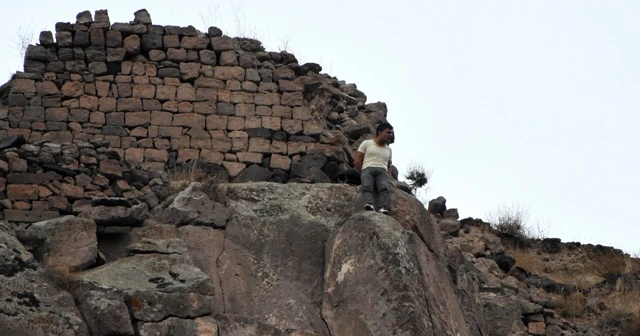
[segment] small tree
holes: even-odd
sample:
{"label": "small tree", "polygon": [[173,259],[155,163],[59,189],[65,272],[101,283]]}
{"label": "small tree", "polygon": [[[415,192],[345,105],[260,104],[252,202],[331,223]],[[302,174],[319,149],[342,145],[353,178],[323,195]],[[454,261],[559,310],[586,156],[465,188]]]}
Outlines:
{"label": "small tree", "polygon": [[424,168],[422,164],[413,162],[409,165],[406,172],[404,177],[409,181],[409,185],[411,186],[413,195],[416,195],[418,189],[424,188],[425,190],[429,190],[427,186],[431,178],[432,172]]}

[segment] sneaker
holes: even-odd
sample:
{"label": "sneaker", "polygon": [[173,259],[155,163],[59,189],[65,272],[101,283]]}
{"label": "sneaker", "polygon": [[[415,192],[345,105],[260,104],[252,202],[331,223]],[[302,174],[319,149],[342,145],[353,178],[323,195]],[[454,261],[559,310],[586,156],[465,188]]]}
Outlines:
{"label": "sneaker", "polygon": [[389,215],[389,211],[388,210],[384,208],[381,208],[377,211],[380,213],[385,215]]}
{"label": "sneaker", "polygon": [[367,211],[374,211],[375,209],[373,205],[371,204],[367,204],[364,206],[364,210]]}

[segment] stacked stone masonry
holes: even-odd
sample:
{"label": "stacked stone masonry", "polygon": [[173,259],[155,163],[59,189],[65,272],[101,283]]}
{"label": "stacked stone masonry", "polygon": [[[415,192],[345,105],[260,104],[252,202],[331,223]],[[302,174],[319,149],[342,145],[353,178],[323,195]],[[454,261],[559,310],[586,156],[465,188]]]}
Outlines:
{"label": "stacked stone masonry", "polygon": [[58,22],[54,32],[42,31],[38,43],[26,49],[23,71],[15,74],[0,102],[0,140],[17,136],[25,139],[27,148],[3,153],[0,157],[0,189],[4,194],[3,207],[5,213],[30,221],[28,211],[45,211],[36,215],[37,219],[55,215],[46,211],[67,212],[97,196],[119,196],[142,199],[152,186],[144,184],[130,190],[130,186],[113,186],[132,181],[105,170],[160,172],[187,163],[219,166],[231,180],[253,165],[279,173],[279,181],[315,182],[313,177],[305,176],[310,170],[296,167],[309,154],[325,157],[318,167],[332,180],[352,164],[354,148],[363,140],[371,136],[376,123],[386,121],[386,105],[382,103],[366,104],[366,96],[354,86],[320,73],[322,67],[313,63],[299,65],[296,57],[287,52],[266,52],[259,41],[225,36],[220,29],[211,26],[205,34],[192,27],[154,25],[147,10],[137,11],[133,22],[111,24],[106,10],[97,10],[93,16],[87,11],[77,14],[76,23]]}

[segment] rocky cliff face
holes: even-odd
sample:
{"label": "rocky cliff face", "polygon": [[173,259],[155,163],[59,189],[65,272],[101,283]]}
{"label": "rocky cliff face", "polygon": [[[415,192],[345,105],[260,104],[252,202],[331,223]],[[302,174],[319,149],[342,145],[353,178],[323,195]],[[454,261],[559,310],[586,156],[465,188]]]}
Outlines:
{"label": "rocky cliff face", "polygon": [[[559,316],[566,311],[561,297],[581,291],[547,274],[564,266],[525,266],[508,238],[497,235],[488,224],[471,218],[459,220],[456,209],[448,209],[444,197],[429,202],[428,209],[394,180],[391,217],[363,211],[357,186],[340,183],[340,175],[351,165],[353,149],[372,134],[374,125],[387,119],[384,103],[366,104],[366,96],[352,85],[320,73],[318,64],[298,64],[294,56],[285,52],[265,52],[258,41],[226,37],[213,26],[205,34],[191,27],[153,26],[148,12],[140,10],[132,22],[111,24],[106,11],[79,13],[75,23],[57,23],[55,33],[42,32],[39,45],[28,47],[24,71],[0,88],[0,310],[0,335],[137,335],[141,336],[244,335],[453,335],[597,335],[617,332],[617,327],[601,328],[588,320],[578,323]],[[540,243],[545,260],[558,255],[577,263],[600,256],[599,252],[558,254],[575,250],[551,240]],[[597,291],[633,293],[634,272],[611,277],[598,278]],[[590,303],[586,317],[603,313],[606,301]],[[574,274],[586,268],[572,267]]]}
{"label": "rocky cliff face", "polygon": [[[460,301],[441,255],[443,242],[439,234],[423,241],[427,233],[437,231],[435,223],[418,201],[398,207],[393,216],[360,212],[357,188],[346,184],[282,184],[264,183],[222,184],[214,187],[192,184],[153,209],[147,220],[116,227],[106,226],[103,233],[96,232],[95,219],[68,216],[20,227],[14,231],[4,224],[2,232],[2,258],[7,262],[1,275],[7,300],[0,305],[5,321],[13,328],[48,335],[219,335],[487,335],[483,324],[470,331],[464,310],[476,312],[475,302]],[[410,196],[394,188],[394,204],[404,203]],[[199,216],[191,216],[197,207],[201,212]],[[421,214],[421,220],[412,220],[415,214]]]}

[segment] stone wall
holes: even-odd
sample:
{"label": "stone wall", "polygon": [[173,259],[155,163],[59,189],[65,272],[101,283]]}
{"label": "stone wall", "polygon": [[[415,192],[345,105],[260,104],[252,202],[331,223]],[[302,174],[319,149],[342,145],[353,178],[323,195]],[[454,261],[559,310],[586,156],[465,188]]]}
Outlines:
{"label": "stone wall", "polygon": [[[78,13],[75,23],[58,22],[54,32],[41,31],[38,44],[29,46],[26,52],[23,71],[15,74],[10,82],[0,87],[0,136],[7,144],[0,146],[0,187],[4,212],[16,219],[32,219],[24,211],[45,211],[34,217],[41,219],[55,214],[45,212],[76,213],[73,208],[99,196],[120,196],[148,201],[153,178],[132,179],[132,170],[168,180],[163,172],[189,162],[232,181],[269,180],[283,182],[330,182],[353,163],[353,149],[364,139],[370,138],[376,124],[386,120],[387,109],[384,103],[367,104],[365,95],[354,86],[322,73],[320,65],[313,63],[300,65],[294,55],[287,52],[267,52],[257,40],[225,36],[220,29],[211,26],[205,34],[190,26],[186,27],[154,25],[145,9],[136,12],[133,22],[111,24],[106,10]],[[115,169],[128,174],[114,174],[105,170]]]}

